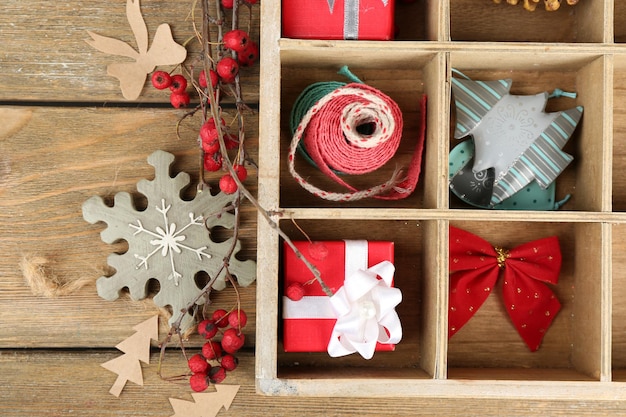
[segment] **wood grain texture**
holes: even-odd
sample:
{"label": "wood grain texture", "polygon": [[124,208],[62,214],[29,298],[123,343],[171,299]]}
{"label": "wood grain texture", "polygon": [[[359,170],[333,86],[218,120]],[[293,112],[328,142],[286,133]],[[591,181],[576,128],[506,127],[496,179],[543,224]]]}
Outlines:
{"label": "wood grain texture", "polygon": [[[122,334],[155,310],[150,304],[134,303],[127,297],[115,302],[105,302],[96,295],[95,280],[104,273],[109,274],[106,257],[112,252],[124,250],[124,244],[108,245],[101,241],[99,234],[104,228],[104,223],[91,225],[82,218],[81,205],[92,196],[97,195],[112,203],[114,193],[125,191],[135,195],[139,208],[143,200],[135,185],[142,178],[153,179],[155,170],[147,162],[147,156],[158,148],[173,153],[177,158],[172,167],[173,172],[186,171],[192,176],[191,185],[198,182],[198,154],[196,140],[197,119],[189,118],[182,122],[180,140],[175,136],[175,124],[184,112],[167,109],[120,109],[88,107],[69,108],[57,107],[1,107],[0,119],[10,121],[0,127],[1,182],[0,195],[0,241],[4,250],[0,262],[0,279],[1,347],[112,347],[123,339]],[[24,255],[40,256],[49,259],[50,272],[65,280],[93,278],[93,283],[66,297],[51,299],[33,296],[18,267]],[[256,218],[250,205],[243,205],[241,236],[243,244],[241,259],[255,259]],[[256,116],[251,114],[249,126],[250,158],[256,159]],[[254,310],[254,285],[242,290],[243,304],[251,314]],[[231,289],[217,295],[216,304],[221,298],[227,307],[233,306],[234,295]],[[251,191],[255,191],[255,170],[250,168]],[[205,177],[215,187],[219,178],[218,174]],[[49,323],[37,332],[31,330],[43,322]]]}
{"label": "wood grain texture", "polygon": [[[259,114],[246,115],[251,159],[265,162],[261,169],[274,181],[261,185],[264,199],[274,210],[287,201],[284,223],[294,216],[318,237],[356,235],[363,218],[375,218],[373,234],[390,237],[389,225],[424,225],[414,235],[407,227],[400,235],[399,268],[407,275],[428,274],[424,282],[402,278],[411,302],[400,309],[411,333],[388,369],[380,359],[376,369],[351,369],[355,359],[343,360],[339,375],[375,380],[376,371],[401,378],[455,378],[461,388],[467,379],[510,378],[508,368],[480,368],[486,364],[513,362],[531,369],[514,371],[521,380],[591,381],[597,390],[597,367],[614,381],[626,382],[626,336],[621,324],[626,318],[624,281],[626,217],[626,181],[620,173],[626,165],[626,148],[622,137],[626,131],[626,54],[620,43],[626,40],[626,5],[611,0],[581,1],[582,8],[549,16],[473,0],[398,2],[400,42],[381,44],[355,43],[348,48],[340,42],[280,40],[280,8],[278,0],[263,0],[274,8],[261,29],[258,12],[250,23],[252,37],[263,36],[271,53],[261,58],[266,67],[255,66],[241,73],[245,101],[272,121],[258,128]],[[125,1],[74,0],[67,2],[5,0],[0,17],[0,201],[0,382],[0,415],[11,417],[52,416],[171,416],[170,397],[191,400],[189,386],[163,381],[156,373],[158,352],[154,341],[150,365],[144,365],[144,387],[128,383],[119,399],[108,393],[117,375],[99,366],[121,354],[113,347],[133,333],[132,327],[159,312],[151,302],[134,302],[127,296],[109,303],[96,294],[95,279],[112,272],[105,261],[109,253],[125,250],[125,244],[107,245],[99,239],[103,224],[90,225],[81,217],[82,202],[96,194],[110,201],[117,191],[132,192],[140,206],[146,202],[135,190],[136,183],[155,174],[145,158],[159,148],[177,156],[173,171],[185,171],[198,181],[197,116],[183,121],[179,140],[173,128],[184,112],[170,109],[167,94],[146,86],[137,103],[123,100],[117,81],[105,73],[113,58],[85,44],[88,30],[135,44],[125,16]],[[450,212],[446,184],[448,99],[449,64],[461,65],[484,77],[514,70],[521,93],[563,79],[567,88],[584,86],[583,105],[597,106],[583,136],[594,152],[574,148],[576,156],[587,157],[593,181],[567,173],[566,188],[582,184],[595,195],[590,204],[572,201],[576,211],[532,214],[500,213],[496,223],[515,223],[511,236],[497,228],[488,232],[488,238],[520,240],[549,228],[567,239],[566,286],[559,291],[565,299],[565,312],[547,341],[545,353],[535,357],[518,351],[509,358],[504,348],[520,345],[506,323],[479,316],[472,329],[448,346],[445,338],[446,264],[434,258],[445,253],[448,218],[462,217],[468,227],[494,220],[492,213],[455,207]],[[418,116],[414,95],[425,91],[432,96],[429,120],[442,125],[429,135],[427,169],[435,174],[412,202],[381,211],[376,205],[343,210],[318,203],[280,183],[290,178],[281,174],[281,154],[275,143],[258,149],[258,135],[277,142],[288,139],[284,131],[287,104],[307,82],[335,75],[331,67],[346,60],[378,87],[392,90],[412,121]],[[451,392],[444,397],[374,398],[347,398],[348,392],[334,392],[332,397],[267,397],[256,393],[257,380],[275,378],[278,363],[282,374],[305,380],[288,356],[277,354],[277,304],[259,306],[261,333],[255,335],[257,284],[241,290],[242,306],[250,317],[239,368],[225,382],[242,386],[226,416],[454,416],[571,416],[626,415],[624,400],[537,400],[509,399],[460,397]],[[280,242],[266,224],[257,225],[256,211],[245,204],[242,223],[243,259],[261,258],[269,279],[259,287],[260,299],[277,295],[279,267],[275,248]],[[27,254],[47,259],[46,272],[65,280],[86,279],[87,285],[69,295],[52,299],[34,295],[18,266]],[[151,37],[159,23],[171,24],[175,40],[182,43],[193,35],[191,22],[185,19],[194,1],[142,0],[142,9]],[[181,354],[175,348],[167,352],[164,374],[178,375],[186,368]],[[327,382],[337,376],[326,357],[308,375]],[[215,309],[234,306],[236,294],[228,289],[212,295]],[[573,354],[557,338],[571,344],[589,364],[571,364]],[[186,64],[196,65],[200,49],[192,44]],[[272,86],[263,97],[259,93],[259,73]],[[193,336],[185,346],[195,353],[203,341]],[[499,312],[501,306],[492,299],[483,312]],[[581,325],[571,311],[588,314],[589,321]],[[527,41],[567,42],[542,48]],[[256,170],[250,169],[250,189],[256,193]],[[600,259],[592,258],[597,245],[605,245]],[[573,272],[574,265],[584,265],[585,278]],[[594,285],[596,273],[601,275],[602,295]],[[592,330],[589,340],[573,333]],[[492,338],[494,346],[485,350],[484,338]],[[161,323],[159,336],[162,341],[168,329]],[[257,244],[257,230],[269,237]],[[335,224],[348,225],[349,233],[342,233]],[[612,233],[599,233],[613,222]],[[591,287],[592,299],[580,293]],[[512,31],[513,22],[527,29]],[[607,304],[599,308],[594,299]],[[314,365],[317,358],[304,358]]]}
{"label": "wood grain texture", "polygon": [[[0,414],[12,417],[31,417],[35,415],[102,417],[117,415],[134,416],[168,416],[173,413],[168,398],[177,398],[191,402],[190,391],[185,385],[162,381],[156,373],[157,354],[152,354],[150,366],[142,364],[144,375],[144,387],[129,383],[118,399],[107,392],[116,375],[98,365],[118,356],[118,351],[81,351],[77,352],[4,350],[0,354],[0,367],[4,374],[5,389],[0,391]],[[387,399],[373,398],[343,399],[338,392],[338,398],[270,397],[257,395],[254,391],[254,357],[249,353],[241,356],[240,367],[227,377],[226,383],[242,385],[230,409],[221,411],[218,416],[280,417],[305,416],[388,416],[398,417],[421,416],[527,416],[531,415],[568,416],[626,415],[626,410],[620,401],[544,401],[450,398]],[[164,376],[172,376],[184,366],[181,356],[173,350],[166,359]]]}
{"label": "wood grain texture", "polygon": [[[0,55],[4,77],[0,82],[0,102],[28,101],[41,102],[120,102],[130,104],[135,103],[123,99],[117,79],[107,75],[106,66],[113,62],[133,62],[128,58],[116,57],[102,53],[88,45],[84,40],[89,39],[88,30],[104,36],[115,38],[137,48],[132,31],[126,18],[126,1],[108,2],[104,8],[101,2],[89,0],[81,0],[53,4],[38,0],[25,3],[11,0],[3,3],[3,14],[0,20],[0,32],[3,42]],[[185,18],[191,11],[194,1],[156,0],[142,0],[142,11],[148,30],[150,43],[158,26],[162,23],[170,23],[175,41],[182,44],[194,35],[192,21]],[[245,69],[241,75],[245,101],[251,103],[258,102],[258,65]],[[169,103],[169,96],[166,92],[154,90],[147,81],[142,94],[136,102],[143,103]],[[249,24],[251,35],[258,40],[259,23],[258,14],[250,21],[246,9],[240,15],[245,28]],[[200,52],[197,42],[191,41],[186,64],[197,68]],[[164,67],[168,72],[175,67]]]}

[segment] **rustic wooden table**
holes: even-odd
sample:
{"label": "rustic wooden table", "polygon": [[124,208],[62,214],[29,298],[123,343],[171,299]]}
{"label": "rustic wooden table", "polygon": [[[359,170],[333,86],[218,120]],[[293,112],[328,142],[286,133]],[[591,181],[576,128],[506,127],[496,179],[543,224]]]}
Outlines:
{"label": "rustic wooden table", "polygon": [[[136,182],[153,176],[153,169],[145,162],[148,155],[160,148],[176,155],[175,171],[186,170],[197,181],[197,154],[195,137],[199,121],[191,117],[182,124],[180,140],[175,136],[175,124],[186,111],[171,109],[166,95],[147,86],[137,103],[123,100],[116,80],[106,75],[106,65],[115,59],[93,49],[85,42],[88,30],[133,43],[133,38],[125,18],[125,2],[85,0],[62,2],[5,0],[0,18],[0,67],[2,71],[0,94],[0,237],[0,363],[0,416],[169,416],[173,414],[168,398],[192,399],[188,384],[163,381],[156,373],[158,350],[155,342],[150,365],[143,365],[144,387],[129,383],[118,399],[108,392],[116,376],[99,365],[120,355],[115,346],[133,333],[132,327],[158,312],[152,302],[135,302],[126,297],[113,302],[103,301],[96,293],[95,280],[106,271],[106,255],[123,246],[110,247],[99,239],[103,225],[90,225],[82,219],[81,204],[94,194],[109,197],[120,191],[136,192]],[[346,415],[397,416],[604,415],[626,414],[624,403],[608,401],[545,401],[456,398],[342,398],[339,392],[337,398],[267,397],[255,393],[254,357],[255,285],[242,290],[242,306],[251,315],[247,341],[239,367],[225,382],[242,386],[230,409],[220,411],[219,416],[333,416]],[[171,23],[176,41],[182,42],[192,35],[191,25],[185,19],[193,1],[144,0],[143,11],[150,34],[162,22]],[[45,272],[63,281],[87,280],[87,285],[66,295],[51,298],[35,295],[25,280],[19,264],[25,259],[45,259]],[[256,214],[246,207],[242,223],[243,257],[254,258],[256,250]],[[258,100],[258,68],[248,71],[243,79],[245,101],[254,109]],[[185,363],[174,347],[166,354],[165,373],[183,372]],[[258,116],[248,116],[251,157],[255,158]],[[215,306],[233,304],[234,294],[227,290],[214,296]],[[168,329],[161,324],[160,338],[164,337]],[[190,340],[189,345],[197,348],[198,340]],[[258,37],[258,21],[252,32]]]}

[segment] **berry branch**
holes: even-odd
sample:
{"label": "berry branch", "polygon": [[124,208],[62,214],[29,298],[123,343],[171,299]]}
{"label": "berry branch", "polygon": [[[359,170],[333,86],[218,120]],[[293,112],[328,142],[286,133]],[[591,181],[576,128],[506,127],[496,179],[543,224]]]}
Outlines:
{"label": "berry branch", "polygon": [[[183,116],[175,128],[178,134],[181,121],[200,113],[202,121],[198,134],[198,140],[200,160],[198,194],[210,188],[207,179],[208,173],[223,171],[218,186],[223,193],[234,194],[233,204],[227,208],[235,215],[232,244],[229,248],[218,271],[211,276],[199,295],[179,312],[164,341],[160,344],[161,350],[158,369],[159,377],[170,380],[180,379],[181,376],[166,378],[161,375],[161,367],[168,344],[176,334],[191,374],[189,382],[193,390],[202,391],[211,383],[220,383],[226,376],[226,372],[235,369],[237,361],[234,355],[243,345],[245,339],[242,329],[247,321],[246,313],[240,308],[240,298],[236,283],[232,277],[229,262],[238,245],[240,206],[243,201],[249,201],[267,222],[292,249],[311,271],[326,294],[332,296],[332,291],[323,281],[318,270],[299,251],[273,218],[276,214],[264,209],[244,184],[248,175],[246,164],[255,165],[247,156],[245,149],[246,135],[244,114],[251,111],[243,99],[240,77],[240,69],[254,64],[259,54],[258,46],[250,37],[247,31],[239,29],[240,22],[239,15],[241,7],[248,7],[252,21],[252,8],[257,0],[194,0],[191,16],[196,40],[201,47],[200,65],[201,70],[195,81],[193,69],[181,65],[181,71],[189,76],[191,85],[198,95],[199,104]],[[156,71],[152,76],[152,82],[156,89],[170,89],[170,103],[176,108],[188,106],[190,100],[187,90],[188,82],[183,74],[172,75],[163,71]],[[211,313],[206,310],[210,293],[216,281],[223,273],[236,291],[236,306],[230,311],[219,309]],[[190,312],[203,317],[196,329],[206,340],[201,353],[188,358],[183,343],[185,330],[181,327],[185,315]],[[220,103],[226,95],[234,98],[235,112],[232,122],[234,129],[224,120]],[[202,26],[198,29],[194,18],[200,1]],[[214,13],[209,10],[212,2],[215,6]],[[204,309],[199,312],[197,307],[204,303]],[[212,33],[217,35],[216,42],[211,39]],[[224,29],[230,19],[230,29]],[[219,334],[221,338],[219,344],[215,339]]]}

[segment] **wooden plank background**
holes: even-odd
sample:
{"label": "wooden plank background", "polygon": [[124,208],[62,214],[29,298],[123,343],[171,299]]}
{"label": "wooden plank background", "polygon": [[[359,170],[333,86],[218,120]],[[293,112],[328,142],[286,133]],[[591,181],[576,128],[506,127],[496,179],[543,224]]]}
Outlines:
{"label": "wooden plank background", "polygon": [[[106,65],[117,58],[98,52],[85,43],[86,29],[131,43],[133,37],[125,17],[125,1],[74,0],[63,2],[5,0],[0,18],[0,200],[0,384],[0,416],[168,416],[173,413],[167,398],[192,399],[188,385],[166,382],[156,375],[157,350],[155,346],[150,365],[143,365],[145,385],[141,387],[130,383],[118,399],[107,392],[116,376],[98,365],[120,355],[114,346],[133,333],[132,327],[158,312],[152,302],[135,302],[125,297],[112,303],[102,300],[96,293],[95,280],[107,270],[106,255],[120,248],[104,244],[98,235],[103,225],[89,225],[82,219],[81,204],[92,195],[112,196],[119,191],[134,192],[137,181],[154,175],[145,158],[158,148],[177,155],[174,171],[187,170],[197,182],[196,118],[185,119],[179,140],[175,134],[175,124],[186,111],[170,109],[166,94],[147,87],[138,102],[128,102],[122,99],[116,80],[106,75]],[[242,290],[242,304],[250,316],[248,336],[239,369],[230,375],[226,382],[242,386],[230,410],[219,413],[225,416],[316,416],[365,415],[424,416],[574,415],[578,416],[625,413],[621,402],[478,400],[454,398],[370,399],[265,397],[254,393],[254,339],[255,285]],[[46,258],[48,271],[65,281],[87,280],[85,287],[65,297],[49,298],[34,295],[25,281],[18,265],[26,257]],[[185,20],[193,0],[143,0],[142,8],[150,35],[161,22],[171,23],[175,39],[180,43],[192,36],[190,21]],[[255,258],[256,247],[254,210],[245,208],[242,222],[243,258]],[[254,109],[258,99],[258,68],[248,70],[243,78],[244,99]],[[184,371],[182,356],[174,349],[166,356],[166,375]],[[258,115],[248,116],[251,157],[255,159]],[[234,297],[231,290],[213,296],[216,307],[233,305]],[[252,36],[258,36],[259,20],[252,21]],[[189,61],[199,58],[197,51],[192,50]],[[188,344],[198,346],[199,341],[193,338]],[[167,329],[163,325],[160,334],[162,339]]]}

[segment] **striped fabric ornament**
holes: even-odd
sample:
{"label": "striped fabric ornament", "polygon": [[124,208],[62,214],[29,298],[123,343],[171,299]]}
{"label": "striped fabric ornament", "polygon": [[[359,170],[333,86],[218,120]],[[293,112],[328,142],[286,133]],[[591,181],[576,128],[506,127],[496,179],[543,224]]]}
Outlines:
{"label": "striped fabric ornament", "polygon": [[[528,96],[510,95],[512,80],[477,81],[452,77],[452,86],[457,120],[454,136],[457,140],[472,135],[475,144],[474,173],[492,168],[496,171],[490,205],[495,206],[513,195],[535,180],[543,190],[549,187],[574,158],[562,150],[577,126],[582,116],[584,107],[580,106],[564,111],[545,113],[545,106],[550,96],[546,92]],[[562,96],[570,94],[557,90]]]}

